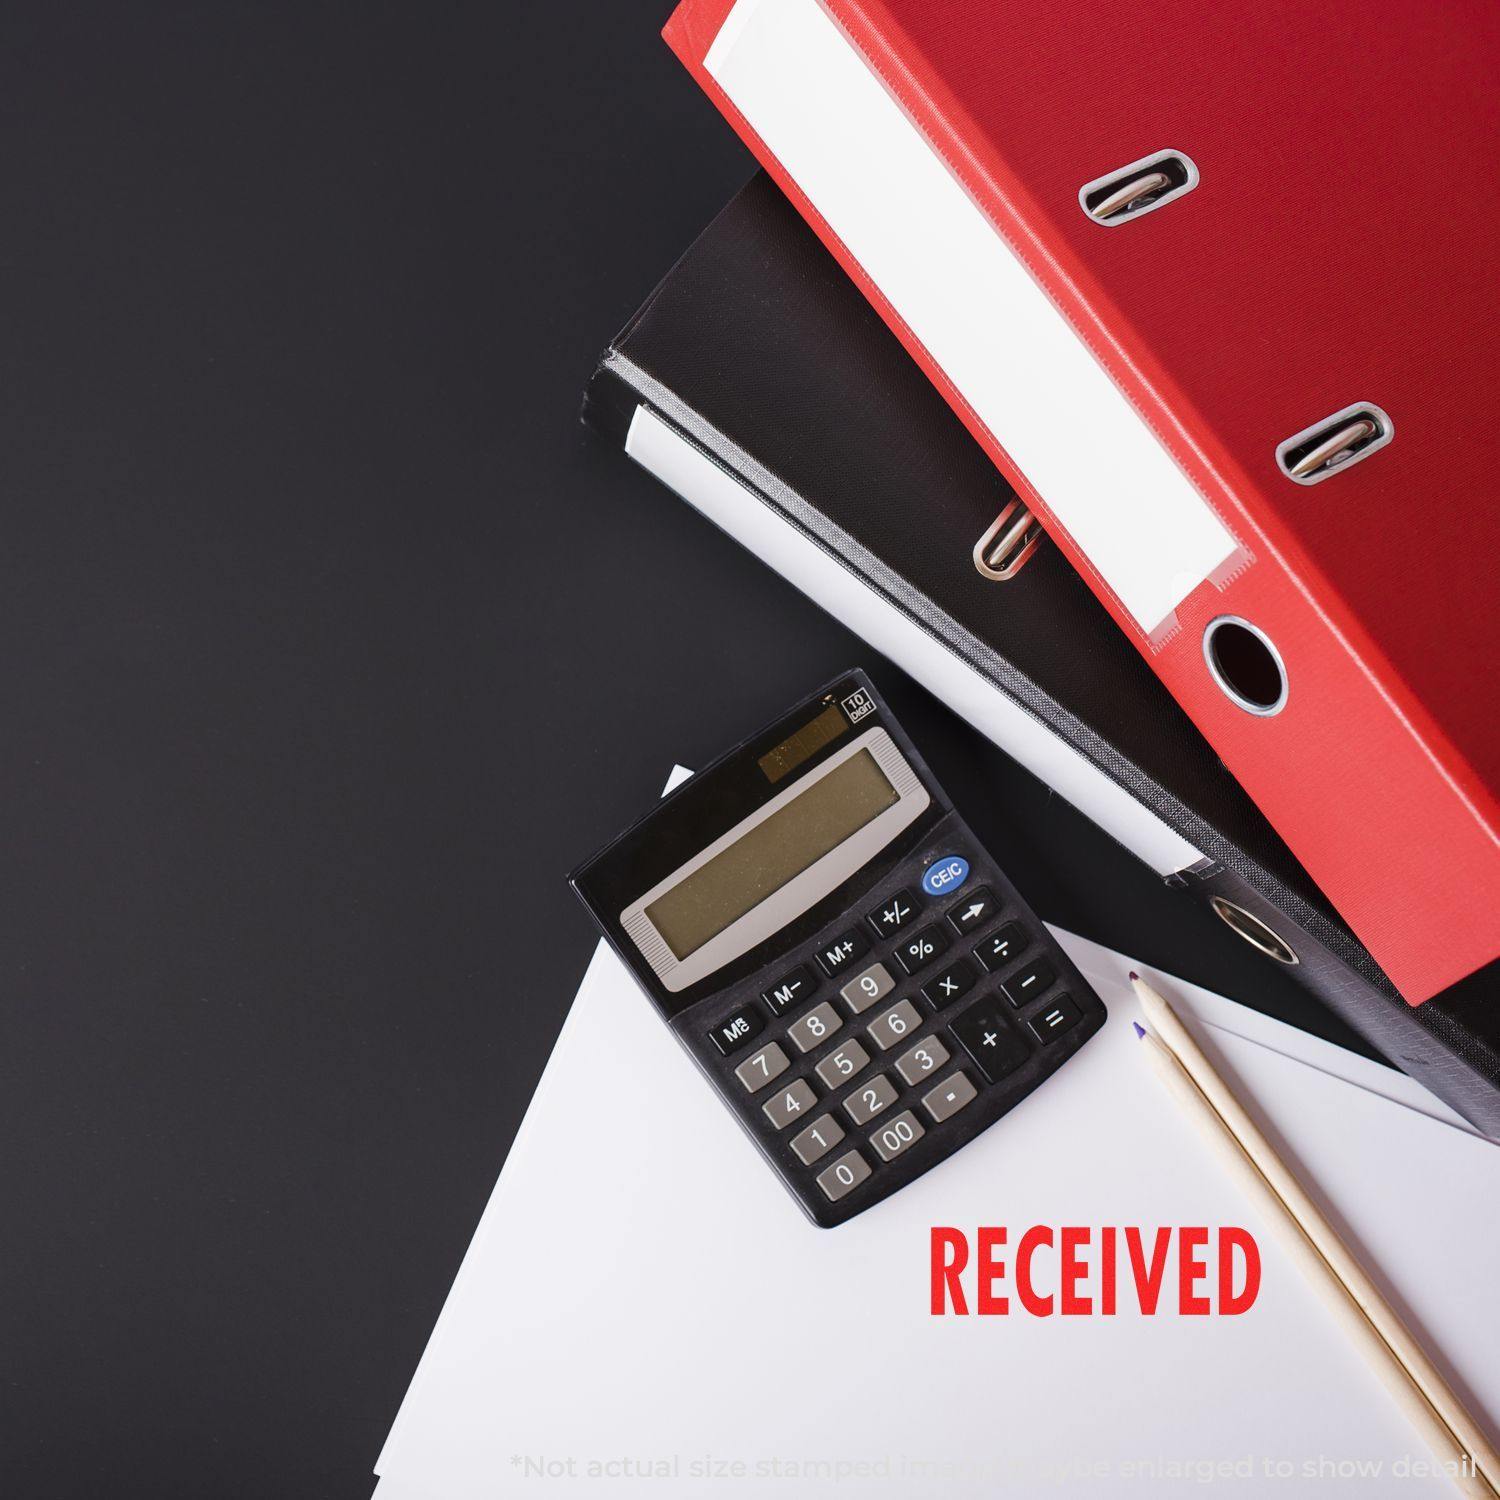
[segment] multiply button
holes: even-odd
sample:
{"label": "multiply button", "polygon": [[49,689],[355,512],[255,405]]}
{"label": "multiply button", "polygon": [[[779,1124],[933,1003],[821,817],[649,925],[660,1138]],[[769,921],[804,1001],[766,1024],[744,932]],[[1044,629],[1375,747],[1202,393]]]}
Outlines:
{"label": "multiply button", "polygon": [[828,977],[832,978],[849,968],[852,963],[869,951],[869,944],[857,931],[851,930],[842,934],[817,953],[817,961]]}
{"label": "multiply button", "polygon": [[916,916],[916,899],[909,890],[903,889],[888,897],[878,908],[867,913],[867,920],[879,938],[893,935]]}
{"label": "multiply button", "polygon": [[960,960],[923,986],[921,992],[924,998],[936,1011],[961,998],[972,987],[976,977],[975,969],[968,961]]}
{"label": "multiply button", "polygon": [[976,955],[987,970],[993,973],[1010,962],[1024,950],[1025,940],[1022,929],[1014,922],[1007,924],[976,948]]}
{"label": "multiply button", "polygon": [[953,1033],[971,1055],[989,1080],[993,1082],[1010,1073],[1027,1060],[1030,1051],[1023,1039],[1013,1030],[1002,1014],[998,999],[991,997],[978,1002],[951,1023]]}
{"label": "multiply button", "polygon": [[710,1030],[709,1034],[722,1055],[728,1055],[737,1050],[762,1030],[762,1020],[752,1007],[746,1006]]}
{"label": "multiply button", "polygon": [[938,957],[949,946],[949,939],[941,929],[935,926],[929,926],[896,946],[893,955],[906,974],[911,975],[926,967]]}
{"label": "multiply button", "polygon": [[998,913],[999,905],[990,889],[985,886],[974,891],[965,899],[947,913],[948,921],[960,935],[966,935],[989,922]]}
{"label": "multiply button", "polygon": [[800,964],[761,996],[777,1015],[781,1015],[810,996],[816,988],[816,982],[810,970]]}

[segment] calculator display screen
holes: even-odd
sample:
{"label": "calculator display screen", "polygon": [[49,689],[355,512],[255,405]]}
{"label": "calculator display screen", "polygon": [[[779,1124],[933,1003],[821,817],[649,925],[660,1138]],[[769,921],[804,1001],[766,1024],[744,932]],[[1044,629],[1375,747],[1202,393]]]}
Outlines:
{"label": "calculator display screen", "polygon": [[660,896],[644,910],[678,961],[684,959],[901,799],[900,795],[867,748],[849,757],[833,771],[817,778],[802,792]]}

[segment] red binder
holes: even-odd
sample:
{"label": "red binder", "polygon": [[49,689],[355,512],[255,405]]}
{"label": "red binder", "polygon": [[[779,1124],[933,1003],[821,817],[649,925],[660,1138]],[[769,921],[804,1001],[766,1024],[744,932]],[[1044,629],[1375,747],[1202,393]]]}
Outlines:
{"label": "red binder", "polygon": [[684,0],[665,29],[669,43],[918,359],[1411,1003],[1418,1003],[1500,956],[1500,586],[1500,483],[1492,432],[1500,418],[1500,295],[1493,261],[1500,236],[1500,9],[1483,0],[1424,7],[1379,0],[1142,9],[1084,0],[1064,8],[949,0]]}

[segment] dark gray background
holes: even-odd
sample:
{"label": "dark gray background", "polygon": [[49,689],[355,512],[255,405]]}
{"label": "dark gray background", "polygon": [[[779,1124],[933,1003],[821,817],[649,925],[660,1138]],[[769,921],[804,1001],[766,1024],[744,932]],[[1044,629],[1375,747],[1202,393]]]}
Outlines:
{"label": "dark gray background", "polygon": [[1274,1009],[1296,1008],[1296,992],[801,598],[576,425],[579,391],[603,343],[750,170],[749,160],[657,39],[666,3],[14,6],[0,26],[4,212],[0,225],[0,714],[0,1482],[12,1497],[359,1497],[595,940],[561,880],[566,869],[644,810],[673,759],[704,760],[846,664],[868,665],[956,796],[1046,916]]}

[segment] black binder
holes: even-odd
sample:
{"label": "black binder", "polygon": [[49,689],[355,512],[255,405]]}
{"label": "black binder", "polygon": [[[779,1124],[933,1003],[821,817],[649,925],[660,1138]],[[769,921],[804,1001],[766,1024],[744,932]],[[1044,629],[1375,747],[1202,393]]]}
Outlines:
{"label": "black binder", "polygon": [[[585,394],[584,419],[803,588],[1019,759],[1042,743],[1038,773],[1183,891],[1206,903],[1268,963],[1278,963],[1357,1033],[1489,1135],[1500,1138],[1500,1000],[1486,971],[1417,1008],[1409,1008],[1059,552],[1043,542],[1012,577],[998,582],[975,565],[974,549],[1016,497],[916,366],[768,178],[754,177],[685,254],[607,350]],[[1049,759],[1073,767],[1061,779],[1049,773]]]}

